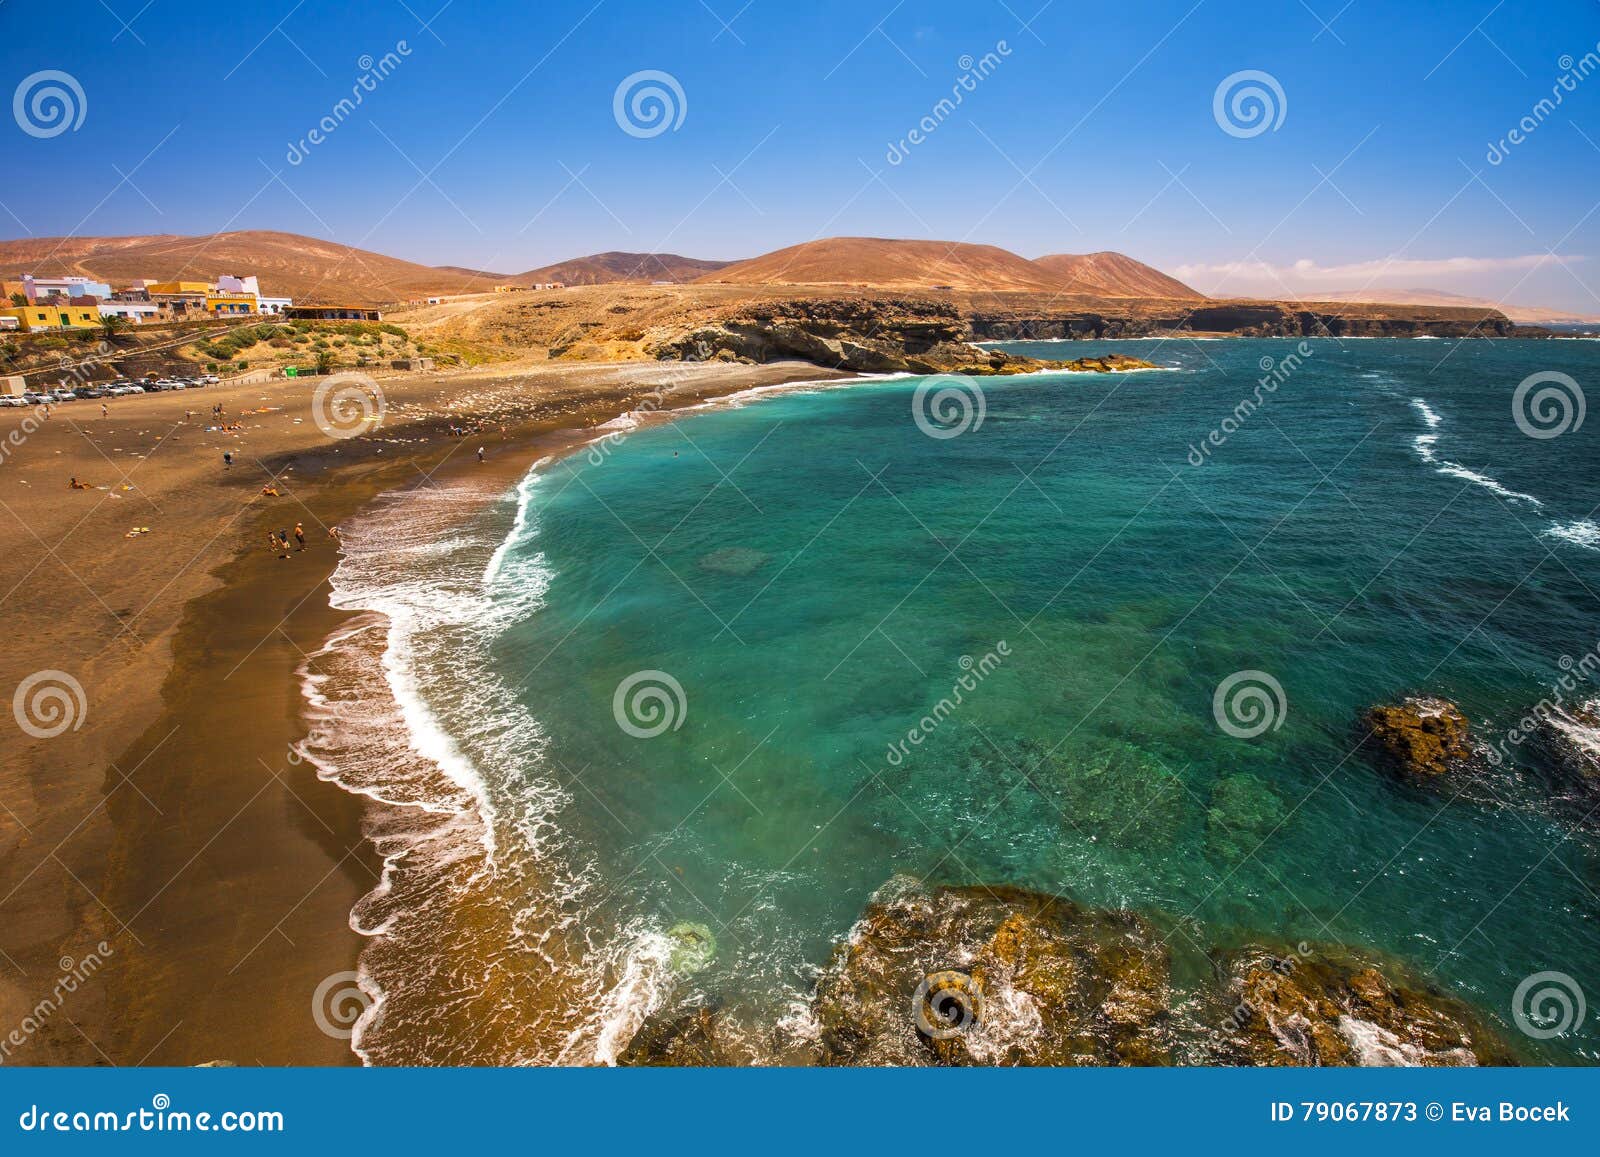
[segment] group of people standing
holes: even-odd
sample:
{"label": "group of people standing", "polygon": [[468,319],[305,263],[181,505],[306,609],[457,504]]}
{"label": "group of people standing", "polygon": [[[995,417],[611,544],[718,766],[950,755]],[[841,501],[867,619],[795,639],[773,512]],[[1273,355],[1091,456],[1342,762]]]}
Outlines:
{"label": "group of people standing", "polygon": [[[290,557],[290,532],[283,529],[268,532],[269,549],[278,552],[278,558],[286,559]],[[294,526],[292,533],[297,546],[295,548],[297,552],[306,550],[306,541],[303,523],[297,522]],[[330,537],[336,537],[336,532],[330,529]]]}

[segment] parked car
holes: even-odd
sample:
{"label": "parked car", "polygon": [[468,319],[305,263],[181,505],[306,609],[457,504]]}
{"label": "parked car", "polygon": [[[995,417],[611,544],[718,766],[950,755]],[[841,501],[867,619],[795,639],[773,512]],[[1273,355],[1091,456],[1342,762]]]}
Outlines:
{"label": "parked car", "polygon": [[59,387],[49,392],[52,401],[62,403],[78,400],[76,396],[72,391]]}
{"label": "parked car", "polygon": [[29,392],[24,394],[24,398],[25,404],[32,406],[44,405],[49,403],[53,400],[49,394],[40,392]]}
{"label": "parked car", "polygon": [[11,407],[26,407],[28,404],[24,397],[15,395],[5,394],[7,395],[0,395],[0,406]]}

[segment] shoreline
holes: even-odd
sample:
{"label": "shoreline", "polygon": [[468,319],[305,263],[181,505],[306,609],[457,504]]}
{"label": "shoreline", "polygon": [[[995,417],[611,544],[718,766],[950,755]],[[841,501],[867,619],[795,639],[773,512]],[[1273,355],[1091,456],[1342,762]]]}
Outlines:
{"label": "shoreline", "polygon": [[[92,632],[40,631],[35,654],[13,654],[12,678],[48,665],[79,671],[91,708],[67,736],[28,743],[1,784],[0,947],[11,971],[0,991],[0,1010],[19,1022],[60,960],[106,948],[98,980],[26,1042],[6,1064],[348,1064],[357,1061],[346,1038],[319,1033],[311,1015],[313,993],[325,979],[353,969],[364,939],[350,928],[351,907],[376,881],[380,860],[361,832],[362,800],[319,777],[291,747],[306,735],[299,665],[352,616],[327,604],[337,549],[323,528],[353,517],[385,491],[469,477],[499,494],[541,456],[593,440],[596,426],[656,395],[663,414],[765,384],[829,378],[808,362],[766,366],[580,363],[513,371],[380,379],[392,407],[379,435],[340,442],[324,438],[308,420],[308,398],[291,384],[249,385],[202,395],[230,406],[259,394],[279,406],[246,433],[269,443],[220,477],[211,453],[165,470],[138,464],[123,476],[130,495],[147,499],[155,533],[180,526],[164,485],[202,492],[214,508],[182,511],[184,532],[161,553],[121,557],[89,532],[119,536],[128,507],[110,489],[81,517],[52,495],[33,507],[5,507],[33,540],[54,541],[56,518],[105,569],[82,579],[103,607],[128,602],[138,613],[107,611],[131,634],[130,620],[153,635],[123,657]],[[27,465],[66,469],[81,454],[77,477],[107,473],[105,443],[131,440],[117,426],[59,422],[34,436]],[[182,400],[152,394],[112,412],[151,440]],[[262,534],[297,520],[307,527],[307,550],[285,561],[261,550]],[[194,427],[179,424],[145,453],[150,460],[194,437]],[[253,490],[264,476],[286,480],[284,498],[264,503]],[[465,438],[448,438],[448,425],[483,418],[489,424]],[[459,450],[488,446],[485,464]]]}
{"label": "shoreline", "polygon": [[[457,743],[451,727],[422,696],[412,633],[419,616],[436,631],[455,620],[430,598],[412,602],[403,553],[370,546],[394,540],[423,548],[431,568],[434,543],[452,541],[466,556],[450,565],[473,590],[494,582],[525,529],[543,471],[567,456],[609,454],[618,440],[694,413],[744,405],[771,395],[904,379],[904,374],[817,376],[783,374],[777,379],[657,403],[520,447],[523,468],[501,472],[491,486],[477,486],[476,472],[462,472],[441,490],[399,495],[381,509],[371,502],[349,527],[345,560],[356,565],[335,584],[333,602],[346,610],[347,624],[301,667],[313,737],[302,748],[325,780],[362,799],[366,837],[381,861],[380,877],[356,902],[349,922],[363,939],[358,963],[345,985],[354,1053],[366,1064],[417,1063],[406,1038],[439,1039],[420,1024],[414,982],[432,966],[496,971],[501,961],[468,957],[434,960],[432,939],[444,927],[474,928],[513,959],[524,922],[534,918],[526,907],[505,925],[504,896],[492,881],[510,853],[513,876],[536,872],[514,818],[499,815],[491,801],[495,769]],[[530,1054],[506,1033],[506,1024],[450,1013],[446,1039],[477,1039],[476,1047],[462,1058],[431,1052],[426,1063],[483,1063],[488,1039],[494,1039],[503,1063],[585,1063],[581,1053]],[[523,1016],[572,1011],[552,995],[563,986],[547,977],[519,1002]],[[386,1026],[384,1009],[397,1002],[402,1020]],[[468,860],[476,865],[465,884],[456,872]],[[493,697],[492,680],[483,672],[480,694]],[[539,887],[561,891],[562,882],[541,879]],[[448,506],[447,522],[428,507]],[[514,508],[511,513],[490,510],[502,502]],[[468,643],[457,660],[470,665]],[[429,1006],[426,1017],[446,1015]]]}

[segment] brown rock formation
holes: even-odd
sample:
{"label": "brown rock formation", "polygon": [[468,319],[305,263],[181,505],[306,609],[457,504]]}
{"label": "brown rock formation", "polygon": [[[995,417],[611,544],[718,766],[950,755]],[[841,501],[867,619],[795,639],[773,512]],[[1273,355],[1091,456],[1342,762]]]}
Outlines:
{"label": "brown rock formation", "polygon": [[929,892],[899,879],[879,893],[823,975],[815,1001],[824,1063],[895,1065],[1147,1065],[1171,1063],[1169,958],[1153,926],[1133,913],[1086,910],[1065,900],[1013,888],[939,888]]}
{"label": "brown rock formation", "polygon": [[1455,704],[1436,697],[1407,697],[1396,705],[1380,705],[1370,708],[1363,717],[1360,727],[1368,733],[1365,742],[1382,756],[1386,763],[1411,780],[1422,782],[1433,781],[1466,765],[1473,757],[1468,720]]}
{"label": "brown rock formation", "polygon": [[1273,1066],[1449,1066],[1514,1064],[1509,1051],[1466,1005],[1441,992],[1397,981],[1362,961],[1329,959],[1318,952],[1283,958],[1255,945],[1221,956],[1217,964],[1225,998],[1232,1006],[1222,1019],[1223,1033],[1211,1050],[1216,1063]]}

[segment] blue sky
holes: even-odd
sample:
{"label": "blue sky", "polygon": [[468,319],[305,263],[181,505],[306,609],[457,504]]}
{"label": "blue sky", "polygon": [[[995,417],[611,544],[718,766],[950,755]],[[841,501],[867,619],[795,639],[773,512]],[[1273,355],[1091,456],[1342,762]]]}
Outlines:
{"label": "blue sky", "polygon": [[[0,90],[23,98],[23,115],[0,120],[0,236],[206,232],[261,227],[313,234],[419,261],[513,271],[601,249],[658,250],[731,259],[830,234],[927,237],[998,244],[1028,256],[1116,248],[1219,293],[1430,286],[1600,314],[1600,71],[1573,83],[1557,108],[1534,110],[1600,43],[1600,4],[1384,3],[1375,0],[1074,4],[1059,0],[886,0],[488,3],[430,0],[233,7],[211,21],[191,2],[116,0],[27,5],[0,3]],[[622,80],[646,69],[669,74],[682,92],[682,122],[651,137],[629,134],[613,113]],[[1219,84],[1246,69],[1270,75],[1282,121],[1253,136],[1226,132],[1213,111]],[[82,92],[82,123],[53,135],[31,119],[26,81],[45,69],[67,73]],[[387,52],[398,62],[345,114],[333,110]],[[988,53],[993,63],[950,111],[935,108]],[[1530,115],[1535,127],[1491,165],[1487,152]],[[888,154],[927,116],[936,126],[892,164]],[[336,126],[291,163],[290,155],[326,117]]]}

